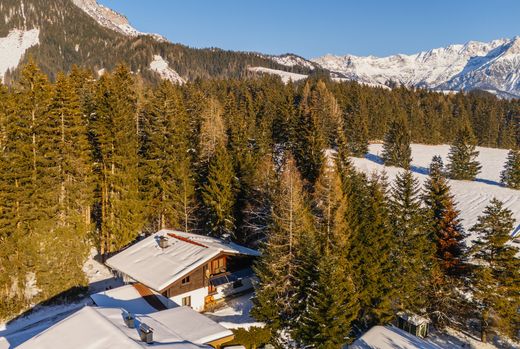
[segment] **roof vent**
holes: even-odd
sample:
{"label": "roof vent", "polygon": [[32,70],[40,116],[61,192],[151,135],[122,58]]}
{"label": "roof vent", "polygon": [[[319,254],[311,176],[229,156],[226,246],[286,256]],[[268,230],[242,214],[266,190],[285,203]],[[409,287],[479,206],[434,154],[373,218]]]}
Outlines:
{"label": "roof vent", "polygon": [[139,327],[140,340],[148,344],[152,344],[154,342],[153,337],[153,328],[152,328],[147,325],[143,323],[141,323]]}
{"label": "roof vent", "polygon": [[126,312],[125,311],[123,315],[124,321],[127,327],[132,329],[135,328],[135,318],[133,314]]}
{"label": "roof vent", "polygon": [[231,235],[227,233],[221,236],[222,241],[227,244],[229,244],[231,241]]}
{"label": "roof vent", "polygon": [[168,242],[168,238],[165,236],[160,236],[159,239],[159,244],[160,248],[164,249],[168,247],[169,246]]}

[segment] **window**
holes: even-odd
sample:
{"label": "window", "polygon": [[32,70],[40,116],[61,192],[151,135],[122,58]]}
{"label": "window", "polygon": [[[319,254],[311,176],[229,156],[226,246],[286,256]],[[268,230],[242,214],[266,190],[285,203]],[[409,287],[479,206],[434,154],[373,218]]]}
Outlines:
{"label": "window", "polygon": [[191,307],[191,296],[187,296],[189,297],[183,297],[182,300],[182,306],[187,306]]}
{"label": "window", "polygon": [[211,267],[212,271],[211,274],[214,275],[226,272],[226,257],[221,257],[211,262]]}
{"label": "window", "polygon": [[183,278],[181,282],[183,286],[184,285],[190,283],[190,276],[186,276],[188,277]]}

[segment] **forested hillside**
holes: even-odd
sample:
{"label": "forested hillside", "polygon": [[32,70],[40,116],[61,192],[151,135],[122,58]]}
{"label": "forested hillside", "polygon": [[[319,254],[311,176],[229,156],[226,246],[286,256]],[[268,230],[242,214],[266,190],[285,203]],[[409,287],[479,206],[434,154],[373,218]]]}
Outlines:
{"label": "forested hillside", "polygon": [[[37,62],[45,73],[54,81],[58,71],[69,71],[74,64],[87,67],[94,72],[104,69],[111,70],[119,63],[126,63],[133,72],[139,72],[146,80],[159,81],[158,75],[148,69],[155,55],[160,55],[170,63],[171,68],[175,70],[185,79],[192,80],[197,78],[224,77],[234,78],[248,76],[247,66],[262,66],[291,71],[309,73],[309,69],[298,67],[286,67],[255,53],[243,53],[210,48],[206,49],[193,49],[186,46],[157,40],[151,36],[129,37],[101,26],[92,18],[85,13],[70,0],[4,0],[0,4],[0,37],[5,37],[12,29],[28,30],[36,28],[40,30],[40,44],[29,49],[25,54],[24,63],[31,57]],[[6,74],[5,82],[18,77],[19,70]]]}
{"label": "forested hillside", "polygon": [[[510,148],[520,145],[520,102],[500,100],[486,94],[450,95],[398,88],[393,90],[371,88],[353,83],[339,83],[315,80],[285,85],[277,78],[206,80],[180,86],[165,82],[149,87],[122,65],[96,80],[87,70],[73,68],[71,75],[57,74],[53,83],[32,63],[22,69],[19,82],[0,89],[0,317],[8,318],[31,305],[87,283],[81,270],[90,246],[95,246],[104,257],[128,245],[140,235],[166,227],[218,236],[229,234],[237,241],[254,247],[266,239],[286,239],[288,202],[297,215],[298,231],[308,235],[315,231],[322,235],[299,236],[298,254],[264,250],[267,256],[290,258],[290,263],[308,263],[315,250],[326,256],[319,268],[326,271],[316,282],[325,294],[345,294],[336,302],[354,302],[342,325],[345,330],[355,323],[362,326],[387,320],[392,307],[440,311],[423,296],[412,297],[428,286],[430,265],[403,264],[400,274],[410,276],[409,289],[397,290],[391,279],[380,280],[392,265],[383,254],[394,248],[393,225],[408,227],[398,241],[420,243],[398,253],[403,262],[410,255],[421,259],[421,251],[435,259],[434,240],[411,238],[420,232],[422,209],[418,209],[417,185],[406,175],[391,189],[393,200],[383,178],[370,179],[355,172],[348,163],[348,154],[364,155],[369,140],[382,140],[395,119],[404,121],[410,131],[410,141],[425,143],[451,143],[462,126],[474,133],[480,145]],[[316,317],[334,304],[321,304],[319,295],[308,300],[318,311],[309,318],[308,330],[329,319]],[[297,283],[313,275],[286,274],[284,265],[283,277],[291,277],[287,296],[295,296]],[[338,169],[331,170],[322,150],[330,148],[338,149]],[[275,331],[292,320],[300,310],[296,307],[272,325]],[[280,273],[259,264],[261,280],[275,279]],[[458,274],[459,257],[442,267],[447,276]],[[283,304],[285,299],[272,300],[270,293],[259,293],[259,304]],[[336,289],[327,289],[328,280],[348,276]],[[311,342],[316,334],[295,332],[298,339]],[[398,292],[409,294],[411,298],[393,300],[380,295],[394,296]],[[327,201],[342,220],[332,222]],[[257,315],[269,318],[269,309],[260,306]],[[514,334],[514,326],[500,324],[502,330]],[[415,221],[399,222],[410,213]],[[343,262],[341,272],[331,266]],[[440,279],[441,285],[456,279]],[[401,207],[403,199],[412,207]],[[506,312],[502,316],[515,316]]]}

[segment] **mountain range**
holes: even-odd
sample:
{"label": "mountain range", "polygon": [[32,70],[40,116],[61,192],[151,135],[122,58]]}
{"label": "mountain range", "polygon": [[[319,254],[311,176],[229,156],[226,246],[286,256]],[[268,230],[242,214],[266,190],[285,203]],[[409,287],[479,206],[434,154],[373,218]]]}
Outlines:
{"label": "mountain range", "polygon": [[196,49],[180,44],[173,44],[160,35],[143,33],[132,27],[126,17],[92,0],[3,0],[0,4],[0,78],[7,82],[17,77],[19,65],[32,56],[51,78],[58,70],[69,70],[73,64],[88,67],[99,75],[119,62],[124,62],[148,80],[168,79],[180,83],[198,78],[242,77],[257,74],[279,74],[284,81],[301,79],[314,75],[327,75],[336,80],[354,80],[364,84],[389,88],[400,85],[422,88],[445,92],[464,90],[484,90],[505,98],[520,98],[520,37],[483,42],[471,41],[462,45],[452,45],[410,55],[400,54],[384,57],[346,55],[342,56],[328,55],[309,60],[294,54],[276,56],[250,52],[227,51],[214,48]]}

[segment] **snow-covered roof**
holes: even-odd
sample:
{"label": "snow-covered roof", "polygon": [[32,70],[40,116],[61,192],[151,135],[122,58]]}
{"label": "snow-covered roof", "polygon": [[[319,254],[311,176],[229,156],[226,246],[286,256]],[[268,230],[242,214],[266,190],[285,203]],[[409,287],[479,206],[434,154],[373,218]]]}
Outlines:
{"label": "snow-covered roof", "polygon": [[[205,316],[195,311],[189,307],[184,306],[158,312],[148,315],[150,317],[154,320],[162,324],[168,328],[172,329],[183,338],[191,342],[198,344],[205,344],[227,337],[232,336],[233,332]],[[148,324],[148,322],[145,318],[144,322]]]}
{"label": "snow-covered roof", "polygon": [[352,344],[349,348],[352,349],[397,349],[395,348],[404,349],[440,349],[442,348],[393,326],[375,326]]}
{"label": "snow-covered roof", "polygon": [[[226,242],[220,239],[194,234],[168,230],[162,230],[140,241],[107,260],[106,264],[111,268],[121,272],[152,289],[160,292],[173,283],[212,259],[222,253],[237,255],[258,256],[259,252],[239,245],[232,242]],[[167,239],[168,248],[160,248],[159,243],[161,238]]]}
{"label": "snow-covered roof", "polygon": [[[135,314],[147,314],[157,312],[157,309],[153,307],[150,303],[146,301],[133,285],[127,285],[94,294],[90,296],[96,305],[103,308],[116,308],[125,309],[127,312]],[[179,306],[174,302],[160,294],[155,294],[155,296],[167,309]]]}
{"label": "snow-covered roof", "polygon": [[[146,314],[142,317],[136,317],[136,328],[131,329],[126,326],[123,319],[121,309],[106,309],[90,307],[85,307],[19,346],[22,349],[103,349],[107,348],[116,349],[138,349],[147,348],[159,345],[166,349],[193,349],[210,348],[209,346],[196,344],[187,340],[159,321],[151,319]],[[137,329],[141,320],[153,329],[154,344],[149,344],[142,342]]]}

